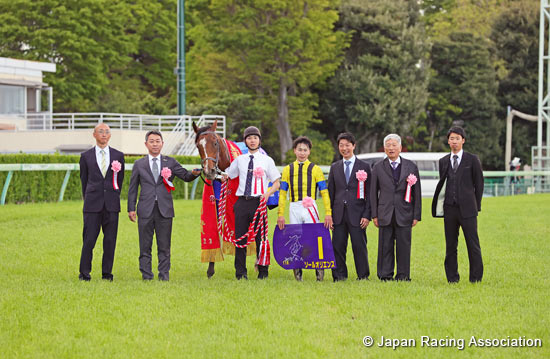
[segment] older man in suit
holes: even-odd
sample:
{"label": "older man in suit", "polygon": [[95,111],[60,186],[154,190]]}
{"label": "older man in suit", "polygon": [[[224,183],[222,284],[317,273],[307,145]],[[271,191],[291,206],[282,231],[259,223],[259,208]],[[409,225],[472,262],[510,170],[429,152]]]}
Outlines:
{"label": "older man in suit", "polygon": [[332,240],[336,263],[336,268],[332,270],[333,280],[338,281],[346,280],[348,276],[346,258],[348,235],[350,235],[358,280],[366,280],[370,274],[368,260],[366,229],[371,219],[371,210],[367,196],[369,192],[371,173],[370,165],[354,156],[355,145],[355,137],[350,133],[345,132],[340,134],[337,139],[339,151],[344,159],[334,162],[331,166],[328,181],[328,186],[333,218],[333,236]]}
{"label": "older man in suit", "polygon": [[[113,281],[112,270],[117,236],[120,207],[120,193],[124,176],[124,157],[123,153],[109,146],[108,143],[111,137],[111,132],[108,125],[101,123],[94,128],[93,135],[97,144],[89,150],[82,153],[80,159],[80,175],[84,202],[83,211],[83,243],[80,260],[79,279],[85,281],[91,281],[91,274],[93,252],[100,230],[103,231],[102,279]],[[113,171],[113,165],[117,160],[120,166],[114,166],[118,172]]]}
{"label": "older man in suit", "polygon": [[466,136],[463,128],[456,126],[449,129],[447,135],[451,153],[445,156],[439,160],[439,166],[440,180],[437,186],[432,203],[432,216],[437,217],[443,217],[446,242],[446,255],[444,264],[448,283],[457,283],[460,278],[458,271],[457,252],[459,228],[462,227],[466,243],[470,265],[469,282],[481,282],[483,275],[483,264],[477,229],[477,216],[481,208],[481,203],[484,187],[483,173],[479,157],[463,150]]}
{"label": "older man in suit", "polygon": [[[378,258],[377,265],[377,274],[380,280],[401,280],[410,281],[410,262],[412,229],[421,219],[421,189],[418,169],[415,163],[400,156],[402,148],[400,135],[390,134],[384,138],[384,147],[387,157],[375,164],[372,171],[371,190],[370,198],[374,225],[379,228]],[[394,279],[394,258],[397,262],[397,271]]]}
{"label": "older man in suit", "polygon": [[[197,168],[190,173],[185,169],[174,159],[160,154],[164,143],[161,132],[155,131],[150,131],[146,134],[145,141],[149,154],[135,162],[133,166],[128,195],[128,213],[130,220],[134,222],[138,218],[138,227],[140,251],[139,265],[143,280],[150,280],[154,278],[151,261],[151,251],[153,234],[156,234],[158,253],[158,280],[169,281],[172,222],[174,215],[173,201],[171,191],[171,182],[176,176],[185,181],[189,182],[193,180],[201,173]],[[136,202],[139,185],[141,189],[136,214]],[[169,172],[165,168],[170,170],[170,176],[162,177],[163,172]]]}

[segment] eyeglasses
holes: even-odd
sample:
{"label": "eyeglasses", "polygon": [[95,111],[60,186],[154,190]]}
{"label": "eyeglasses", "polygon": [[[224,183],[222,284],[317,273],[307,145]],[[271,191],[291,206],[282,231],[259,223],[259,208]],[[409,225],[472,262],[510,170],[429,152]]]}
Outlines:
{"label": "eyeglasses", "polygon": [[110,131],[108,130],[97,130],[96,132],[99,134],[110,134]]}

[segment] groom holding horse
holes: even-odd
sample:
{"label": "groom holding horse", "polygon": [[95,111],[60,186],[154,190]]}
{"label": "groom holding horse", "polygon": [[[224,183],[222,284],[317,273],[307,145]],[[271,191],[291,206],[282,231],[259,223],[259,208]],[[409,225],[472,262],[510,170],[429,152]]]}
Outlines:
{"label": "groom holding horse", "polygon": [[[234,160],[226,171],[228,177],[232,179],[239,177],[239,186],[236,193],[238,197],[234,207],[235,217],[235,237],[240,238],[248,232],[250,224],[254,221],[254,215],[262,200],[266,200],[279,189],[280,183],[279,184],[280,175],[272,158],[259,152],[261,141],[261,134],[258,128],[251,126],[246,128],[243,135],[243,139],[249,151],[247,154],[240,155]],[[247,247],[243,248],[235,247],[235,266],[237,279],[247,279],[246,258]],[[264,279],[268,277],[268,265],[258,265],[258,279]],[[261,237],[259,230],[255,238],[256,244],[256,254],[259,256]],[[238,244],[247,244],[247,237],[236,243]],[[268,190],[268,184],[270,181],[274,184]],[[255,224],[257,226],[262,219],[258,219]]]}

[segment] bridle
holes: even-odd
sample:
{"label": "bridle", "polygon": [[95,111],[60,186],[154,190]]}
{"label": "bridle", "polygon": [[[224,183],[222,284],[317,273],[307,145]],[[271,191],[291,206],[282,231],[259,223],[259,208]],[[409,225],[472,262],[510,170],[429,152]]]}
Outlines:
{"label": "bridle", "polygon": [[214,170],[216,174],[215,180],[219,178],[225,174],[218,166],[220,154],[220,146],[218,141],[219,137],[216,132],[212,131],[206,131],[201,133],[196,142],[198,145],[199,138],[205,135],[214,135],[215,139],[214,146],[216,149],[216,157],[209,157],[206,152],[206,148],[204,148],[206,157],[201,160],[201,166],[202,170],[201,173],[201,177],[206,184],[202,175],[205,169],[206,161],[211,160],[214,164]]}

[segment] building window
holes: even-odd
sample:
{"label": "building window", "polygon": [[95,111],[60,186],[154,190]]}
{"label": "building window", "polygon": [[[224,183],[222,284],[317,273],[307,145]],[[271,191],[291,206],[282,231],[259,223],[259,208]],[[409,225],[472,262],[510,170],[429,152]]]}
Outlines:
{"label": "building window", "polygon": [[19,86],[0,85],[0,114],[24,114],[25,112],[24,106],[25,100],[25,87]]}

